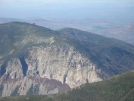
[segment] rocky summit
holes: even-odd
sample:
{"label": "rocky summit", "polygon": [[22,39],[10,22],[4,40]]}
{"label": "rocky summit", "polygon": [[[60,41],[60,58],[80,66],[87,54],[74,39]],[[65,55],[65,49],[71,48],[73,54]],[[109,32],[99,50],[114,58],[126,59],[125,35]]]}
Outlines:
{"label": "rocky summit", "polygon": [[67,28],[56,31],[32,24],[19,22],[10,22],[12,23],[1,24],[0,27],[0,96],[4,97],[5,96],[27,95],[34,94],[45,94],[45,95],[58,93],[62,92],[66,92],[66,91],[79,86],[86,83],[90,83],[104,80],[114,75],[129,71],[134,69],[134,46],[124,42],[114,39],[105,37],[95,34],[70,28]]}

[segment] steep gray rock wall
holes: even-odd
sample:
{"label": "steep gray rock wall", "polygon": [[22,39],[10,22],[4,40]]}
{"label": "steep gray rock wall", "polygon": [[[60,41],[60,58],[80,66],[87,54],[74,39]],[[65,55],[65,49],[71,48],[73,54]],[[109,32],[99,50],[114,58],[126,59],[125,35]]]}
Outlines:
{"label": "steep gray rock wall", "polygon": [[51,45],[53,46],[45,47],[35,47],[29,48],[29,51],[27,56],[25,57],[21,56],[17,58],[12,59],[6,63],[6,71],[1,80],[2,82],[2,79],[7,79],[3,82],[5,83],[1,82],[3,86],[2,96],[18,95],[35,94],[52,94],[65,91],[70,89],[71,88],[77,87],[88,82],[90,83],[99,81],[103,80],[97,74],[102,71],[96,69],[95,65],[88,59],[78,52],[72,47],[68,45],[63,46]]}
{"label": "steep gray rock wall", "polygon": [[44,47],[36,48],[36,47],[32,49],[29,53],[29,55],[27,59],[26,58],[27,65],[28,63],[28,68],[27,75],[33,76],[39,74],[42,78],[46,77],[45,78],[53,79],[63,82],[61,83],[66,83],[72,88],[79,86],[87,82],[87,79],[89,83],[94,82],[102,80],[101,78],[97,77],[97,74],[98,70],[95,70],[95,66],[91,61],[86,58],[81,54],[80,53],[75,51],[73,47],[65,46],[49,46],[51,47],[42,48]]}
{"label": "steep gray rock wall", "polygon": [[20,60],[16,58],[13,59],[7,62],[6,69],[6,74],[10,75],[8,76],[11,77],[12,79],[19,78],[23,77],[23,75],[22,66]]}

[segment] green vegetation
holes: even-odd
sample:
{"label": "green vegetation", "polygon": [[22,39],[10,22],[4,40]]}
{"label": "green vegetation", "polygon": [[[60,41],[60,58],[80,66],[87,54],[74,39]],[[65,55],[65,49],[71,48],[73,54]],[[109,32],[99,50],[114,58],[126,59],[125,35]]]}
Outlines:
{"label": "green vegetation", "polygon": [[124,101],[126,101],[131,98],[131,100],[129,101],[133,101],[134,99],[133,100],[134,92],[134,80],[133,82],[134,76],[134,72],[129,72],[131,73],[128,73],[121,75],[116,76],[108,80],[101,82],[91,84],[87,84],[66,93],[67,94],[62,94],[58,96],[58,100],[55,101],[62,101],[63,97],[69,101],[121,101],[119,100]]}
{"label": "green vegetation", "polygon": [[14,97],[9,97],[1,98],[1,101],[25,101],[23,100],[30,101],[134,101],[134,71],[127,73],[113,77],[108,80],[100,82],[90,84],[86,84],[67,92],[62,94],[48,95],[49,96],[37,95],[24,96]]}
{"label": "green vegetation", "polygon": [[13,92],[12,91],[11,96],[18,96],[18,91],[20,86],[17,86]]}

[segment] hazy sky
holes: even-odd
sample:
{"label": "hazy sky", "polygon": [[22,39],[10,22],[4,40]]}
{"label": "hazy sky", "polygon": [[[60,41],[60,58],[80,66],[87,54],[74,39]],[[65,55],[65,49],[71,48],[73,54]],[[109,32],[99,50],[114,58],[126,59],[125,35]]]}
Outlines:
{"label": "hazy sky", "polygon": [[0,0],[0,18],[6,17],[7,18],[25,18],[29,17],[45,18],[54,18],[79,19],[83,19],[92,18],[99,19],[103,18],[112,19],[133,19],[134,17],[134,0],[94,0]]}

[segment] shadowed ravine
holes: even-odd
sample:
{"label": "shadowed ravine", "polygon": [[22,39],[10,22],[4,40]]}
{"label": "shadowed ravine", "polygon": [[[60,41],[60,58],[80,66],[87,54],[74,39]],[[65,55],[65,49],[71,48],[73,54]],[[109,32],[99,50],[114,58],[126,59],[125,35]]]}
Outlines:
{"label": "shadowed ravine", "polygon": [[20,61],[21,63],[24,76],[26,76],[28,68],[28,65],[27,65],[25,60],[23,55],[21,58],[20,56]]}

